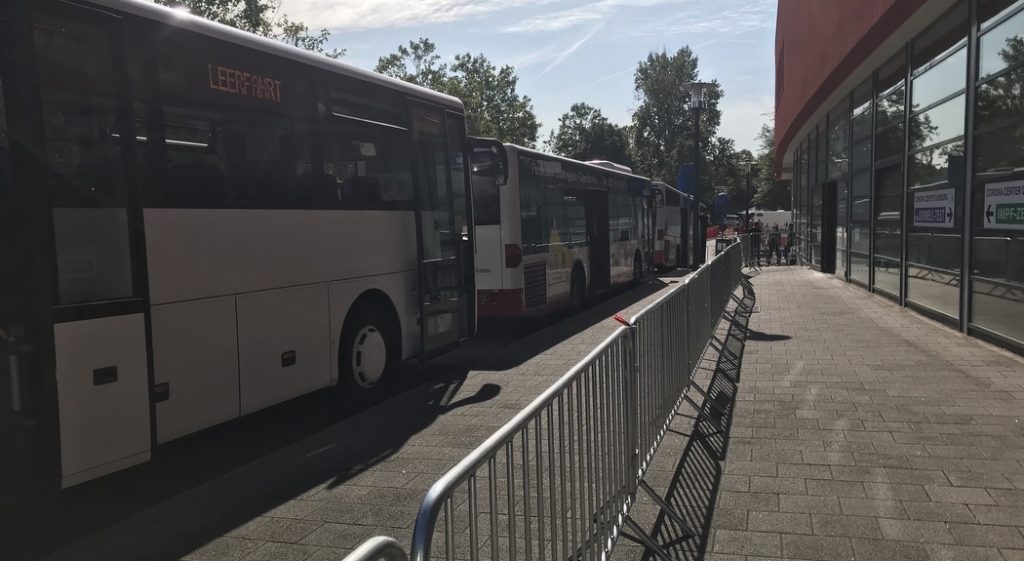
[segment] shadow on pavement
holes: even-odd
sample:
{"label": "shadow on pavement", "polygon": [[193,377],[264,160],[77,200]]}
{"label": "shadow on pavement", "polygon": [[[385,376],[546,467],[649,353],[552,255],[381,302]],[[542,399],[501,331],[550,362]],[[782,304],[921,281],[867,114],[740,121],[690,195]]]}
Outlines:
{"label": "shadow on pavement", "polygon": [[[734,297],[735,313],[723,315],[723,320],[728,322],[727,333],[717,344],[718,352],[711,348],[704,364],[714,360],[707,391],[713,404],[706,400],[702,405],[702,414],[691,417],[696,419],[689,434],[673,429],[675,435],[688,438],[668,481],[650,481],[652,485],[690,528],[684,528],[660,510],[652,510],[649,504],[638,503],[640,512],[631,515],[663,549],[664,554],[671,559],[693,561],[704,559],[706,551],[711,521],[722,475],[721,466],[727,455],[733,408],[740,378],[740,371],[750,315],[754,305],[754,294],[748,283],[745,284],[742,298]],[[619,559],[639,558],[643,561],[653,561],[659,559],[652,550],[644,549],[639,556],[612,556]],[[689,417],[681,413],[676,414],[683,418]]]}
{"label": "shadow on pavement", "polygon": [[[499,384],[484,384],[472,395],[451,402],[472,370],[509,369],[607,319],[617,312],[661,290],[667,283],[656,279],[597,300],[585,311],[527,335],[505,333],[471,341],[455,351],[429,361],[406,364],[394,379],[394,397],[360,411],[345,410],[335,392],[323,391],[305,396],[162,446],[150,463],[69,489],[52,498],[28,505],[0,505],[0,557],[6,561],[32,560],[64,548],[53,559],[177,559],[289,500],[326,488],[337,487],[387,460],[411,438],[454,409],[493,400],[504,390]],[[117,524],[116,532],[102,532]]]}

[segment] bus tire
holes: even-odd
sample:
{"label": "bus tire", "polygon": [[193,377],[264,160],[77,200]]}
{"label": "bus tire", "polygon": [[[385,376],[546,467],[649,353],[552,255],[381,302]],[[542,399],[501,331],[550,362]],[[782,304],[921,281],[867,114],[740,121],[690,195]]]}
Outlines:
{"label": "bus tire", "polygon": [[399,359],[397,328],[380,303],[372,300],[357,301],[348,314],[340,337],[339,358],[339,389],[342,399],[346,404],[361,405],[374,403],[387,394],[387,385]]}
{"label": "bus tire", "polygon": [[571,276],[570,287],[570,309],[572,313],[580,312],[585,307],[586,299],[586,278],[582,267],[578,263],[573,269]]}

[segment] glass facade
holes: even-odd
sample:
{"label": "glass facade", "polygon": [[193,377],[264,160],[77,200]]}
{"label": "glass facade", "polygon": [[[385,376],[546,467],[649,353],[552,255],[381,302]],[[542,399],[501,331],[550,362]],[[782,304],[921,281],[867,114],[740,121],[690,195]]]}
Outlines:
{"label": "glass facade", "polygon": [[829,245],[834,257],[834,274],[842,279],[847,277],[847,231],[849,223],[848,212],[849,189],[848,184],[849,170],[850,124],[850,110],[848,100],[842,103],[829,114],[828,160],[827,167],[828,176],[826,188],[826,194],[832,207],[825,210],[831,213],[830,219],[825,222],[834,229],[834,240]]}
{"label": "glass facade", "polygon": [[962,205],[965,175],[964,131],[966,111],[966,97],[968,13],[966,2],[948,13],[913,43],[908,166],[907,217],[906,300],[959,319],[960,299],[960,275],[962,259]]}
{"label": "glass facade", "polygon": [[851,91],[796,144],[793,157],[793,251],[800,263],[827,270],[931,316],[1024,352],[1024,0],[973,0],[956,4],[894,53]]}
{"label": "glass facade", "polygon": [[1024,1],[1010,2],[978,2],[978,78],[975,83],[973,175],[971,183],[972,210],[971,217],[971,324],[995,334],[1020,342],[1024,341],[1024,224],[1022,213],[1024,206]]}
{"label": "glass facade", "polygon": [[853,90],[852,99],[850,167],[850,177],[849,278],[866,285],[870,284],[871,266],[870,252],[871,248],[872,196],[871,183],[872,165],[873,81],[869,79]]}

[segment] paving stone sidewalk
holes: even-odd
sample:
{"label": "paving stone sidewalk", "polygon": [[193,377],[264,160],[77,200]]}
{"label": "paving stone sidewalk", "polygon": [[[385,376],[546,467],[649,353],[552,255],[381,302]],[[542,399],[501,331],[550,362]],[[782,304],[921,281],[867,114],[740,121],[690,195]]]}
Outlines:
{"label": "paving stone sidewalk", "polygon": [[[887,561],[1024,561],[1024,362],[1018,357],[934,323],[867,292],[806,268],[767,268],[753,279],[758,311],[751,314],[728,435],[719,447],[680,436],[694,429],[692,419],[681,417],[651,466],[651,481],[663,492],[675,483],[679,496],[671,499],[682,509],[706,499],[704,528],[698,515],[693,523],[701,535],[688,546],[674,543],[673,558],[715,561],[764,561],[772,559]],[[652,559],[649,553],[622,539],[614,560]],[[637,517],[657,512],[641,501]]]}
{"label": "paving stone sidewalk", "polygon": [[417,508],[432,483],[587,354],[619,325],[609,318],[620,310],[638,311],[678,279],[669,278],[629,290],[575,316],[463,364],[451,363],[446,374],[295,444],[154,507],[46,557],[50,560],[188,560],[243,561],[340,560],[366,538],[384,533],[408,545]]}

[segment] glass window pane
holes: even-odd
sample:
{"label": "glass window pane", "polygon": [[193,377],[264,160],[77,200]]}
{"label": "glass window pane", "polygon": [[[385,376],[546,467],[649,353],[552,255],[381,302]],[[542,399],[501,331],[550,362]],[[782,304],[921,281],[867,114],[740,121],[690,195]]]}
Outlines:
{"label": "glass window pane", "polygon": [[983,130],[1015,121],[1024,120],[1024,69],[1007,74],[997,79],[989,81],[978,88],[977,97],[976,126],[977,130]]}
{"label": "glass window pane", "polygon": [[966,47],[961,49],[940,63],[914,78],[913,83],[912,106],[913,110],[927,106],[952,93],[966,88],[967,72],[967,58]]}
{"label": "glass window pane", "polygon": [[984,78],[1005,68],[1019,65],[1024,63],[1024,11],[1020,11],[1010,18],[991,29],[981,36],[979,43],[979,76]]}
{"label": "glass window pane", "polygon": [[875,254],[896,259],[900,259],[901,235],[902,183],[902,166],[896,165],[877,170],[875,178],[876,207],[875,220]]}
{"label": "glass window pane", "polygon": [[972,323],[1019,341],[1024,341],[1024,322],[1020,321],[1024,314],[1024,237],[1018,231],[1004,235],[978,235],[973,240],[973,265],[975,269],[971,284],[972,294]]}
{"label": "glass window pane", "polygon": [[975,146],[975,170],[978,175],[993,177],[1024,171],[1024,123],[1017,123],[1006,127],[977,134]]}
{"label": "glass window pane", "polygon": [[961,95],[922,113],[912,116],[910,122],[911,150],[915,150],[959,136],[963,135],[965,114],[965,96]]}
{"label": "glass window pane", "polygon": [[850,269],[849,274],[850,278],[857,280],[865,284],[869,283],[870,266],[868,257],[866,254],[862,254],[855,252],[851,252],[850,257]]}
{"label": "glass window pane", "polygon": [[898,296],[900,291],[900,268],[898,259],[889,259],[877,255],[874,262],[875,274],[874,286],[887,292],[894,296]]}
{"label": "glass window pane", "polygon": [[62,304],[102,301],[131,297],[133,293],[129,235],[127,212],[124,208],[53,208],[53,216],[58,278],[59,299]]}
{"label": "glass window pane", "polygon": [[899,86],[892,89],[886,92],[879,98],[877,107],[878,111],[876,122],[876,128],[881,129],[893,125],[901,125],[903,121],[904,107],[904,99],[905,89],[901,82]]}
{"label": "glass window pane", "polygon": [[939,186],[944,184],[961,185],[964,179],[965,169],[965,161],[963,141],[959,141],[935,148],[926,150],[913,155],[910,161],[910,189]]}

